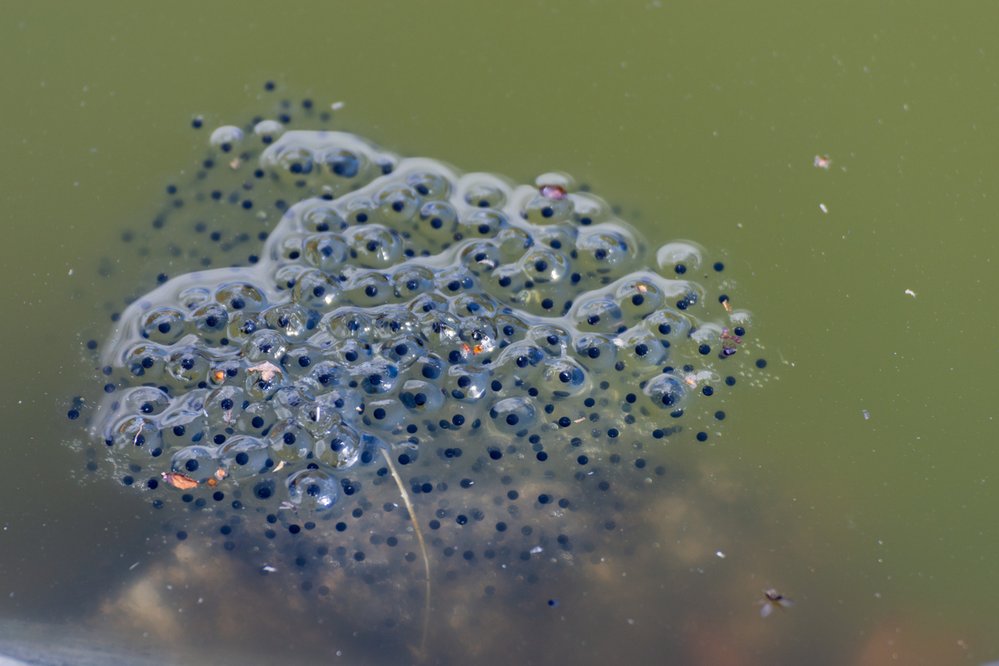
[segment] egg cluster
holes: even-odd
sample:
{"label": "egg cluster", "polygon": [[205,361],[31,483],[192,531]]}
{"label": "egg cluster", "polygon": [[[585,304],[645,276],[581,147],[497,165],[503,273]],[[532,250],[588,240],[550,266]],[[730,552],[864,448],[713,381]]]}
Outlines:
{"label": "egg cluster", "polygon": [[[103,349],[104,396],[89,426],[121,483],[155,493],[157,506],[173,495],[195,510],[224,506],[222,540],[231,550],[233,533],[244,529],[272,540],[280,530],[294,534],[326,525],[328,534],[343,532],[363,515],[369,544],[397,546],[410,519],[444,535],[431,541],[447,557],[525,560],[549,545],[571,549],[570,533],[590,530],[595,519],[612,531],[612,510],[595,499],[625,478],[612,469],[625,466],[641,477],[664,472],[643,453],[667,440],[705,441],[724,418],[724,393],[752,368],[745,356],[749,313],[731,307],[720,261],[709,265],[695,243],[673,242],[650,254],[643,239],[601,199],[580,189],[565,174],[544,174],[532,185],[515,185],[488,173],[461,174],[439,161],[397,157],[355,136],[335,131],[285,131],[281,123],[264,119],[250,131],[223,126],[210,139],[221,161],[252,140],[264,146],[253,166],[235,156],[232,169],[253,169],[254,179],[304,193],[296,203],[278,203],[283,215],[250,263],[177,275],[128,305]],[[354,545],[326,548],[321,557],[362,562],[366,552]],[[414,499],[416,517],[399,509],[393,467]],[[254,200],[230,195],[230,205],[253,212]],[[488,525],[475,537],[456,536],[478,523]],[[572,517],[583,506],[586,520]]]}

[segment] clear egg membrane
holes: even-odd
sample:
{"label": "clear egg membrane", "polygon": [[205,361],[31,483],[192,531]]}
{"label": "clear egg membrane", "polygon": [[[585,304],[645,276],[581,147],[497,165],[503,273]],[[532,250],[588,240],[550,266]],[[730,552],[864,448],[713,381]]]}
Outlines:
{"label": "clear egg membrane", "polygon": [[141,241],[147,253],[201,269],[168,277],[121,312],[102,347],[95,409],[89,415],[92,467],[148,498],[177,540],[225,552],[225,565],[280,580],[331,612],[350,606],[337,621],[354,632],[400,626],[413,635],[433,610],[483,597],[535,604],[549,578],[582,575],[587,565],[640,548],[649,500],[670,481],[670,447],[699,446],[721,434],[728,394],[763,370],[764,363],[752,356],[749,312],[734,309],[724,269],[693,242],[675,242],[656,252],[601,199],[560,174],[544,174],[533,185],[517,185],[493,174],[463,174],[435,159],[401,158],[345,131],[289,130],[277,118],[214,130],[209,154],[191,185],[169,190],[169,202],[152,227],[177,229],[170,242]]}

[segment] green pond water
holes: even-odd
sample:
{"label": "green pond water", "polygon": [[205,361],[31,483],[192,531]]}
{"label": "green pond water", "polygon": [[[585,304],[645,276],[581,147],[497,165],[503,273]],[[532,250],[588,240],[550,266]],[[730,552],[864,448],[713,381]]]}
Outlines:
{"label": "green pond water", "polygon": [[[994,220],[999,60],[992,43],[997,10],[979,3],[796,3],[554,2],[327,3],[136,6],[132,3],[6,3],[0,42],[4,63],[2,209],[6,377],[0,403],[6,427],[0,509],[0,646],[84,644],[166,663],[316,663],[473,663],[882,664],[982,664],[999,659],[995,622],[999,607],[995,400],[990,378],[999,370],[995,307],[990,298],[999,236]],[[171,263],[122,242],[122,232],[148,229],[168,183],[190,182],[205,152],[208,132],[191,130],[196,115],[210,128],[266,113],[278,99],[311,99],[322,109],[341,101],[332,126],[360,134],[401,155],[424,156],[529,183],[540,173],[564,170],[610,202],[656,247],[674,239],[693,239],[726,265],[737,303],[753,312],[753,345],[769,361],[764,381],[744,383],[727,398],[725,427],[703,444],[680,440],[653,454],[675,470],[666,490],[635,494],[647,531],[625,534],[618,557],[576,568],[546,589],[528,586],[499,606],[441,585],[427,648],[418,654],[419,622],[356,631],[334,601],[316,605],[231,564],[223,553],[164,538],[163,516],[110,480],[86,475],[83,426],[65,418],[73,397],[100,386],[86,342],[110,336],[110,313]],[[796,602],[762,619],[760,602],[771,587]],[[191,249],[205,241],[173,232],[169,239]],[[419,616],[420,598],[399,616]]]}

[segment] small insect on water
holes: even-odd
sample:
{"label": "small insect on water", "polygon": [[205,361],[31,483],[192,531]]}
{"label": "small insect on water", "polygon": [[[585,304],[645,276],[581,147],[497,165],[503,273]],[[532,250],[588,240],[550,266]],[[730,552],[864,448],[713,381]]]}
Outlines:
{"label": "small insect on water", "polygon": [[763,598],[758,601],[760,607],[760,615],[765,618],[770,616],[776,608],[785,609],[794,605],[794,602],[783,595],[773,588],[771,588],[763,591]]}

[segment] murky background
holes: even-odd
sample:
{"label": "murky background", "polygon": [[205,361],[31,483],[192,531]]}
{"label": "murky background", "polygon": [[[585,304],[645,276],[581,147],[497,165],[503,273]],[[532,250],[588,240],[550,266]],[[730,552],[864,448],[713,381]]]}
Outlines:
{"label": "murky background", "polygon": [[[0,36],[5,66],[2,146],[5,296],[4,480],[0,487],[0,605],[6,639],[96,643],[173,660],[265,661],[268,651],[293,663],[318,655],[346,663],[399,663],[409,637],[373,630],[360,637],[336,632],[317,617],[266,616],[267,588],[218,561],[164,547],[160,519],[141,500],[110,483],[84,481],[80,425],[65,418],[70,399],[94,382],[84,343],[108,330],[107,310],[156,269],[121,244],[123,230],[144,228],[163,200],[163,188],[201,160],[206,135],[190,130],[193,115],[212,126],[262,113],[262,82],[275,80],[283,96],[346,103],[335,122],[403,155],[423,155],[530,183],[536,174],[562,168],[609,200],[656,245],[679,237],[697,240],[723,259],[767,349],[771,382],[731,397],[724,435],[702,445],[675,446],[676,486],[647,509],[661,519],[624,568],[607,567],[560,593],[557,607],[521,605],[523,616],[495,619],[510,631],[475,657],[482,663],[643,662],[673,654],[677,663],[976,664],[999,659],[996,547],[993,375],[997,368],[992,256],[998,240],[992,202],[998,60],[990,39],[997,12],[927,3],[842,3],[824,8],[656,2],[380,3],[143,7],[122,3],[76,5],[10,2]],[[443,618],[429,661],[465,659],[480,637]],[[796,606],[763,620],[756,601],[772,586],[796,601]],[[115,268],[111,281],[98,274],[103,259]],[[815,156],[830,156],[829,169],[814,166]]]}

